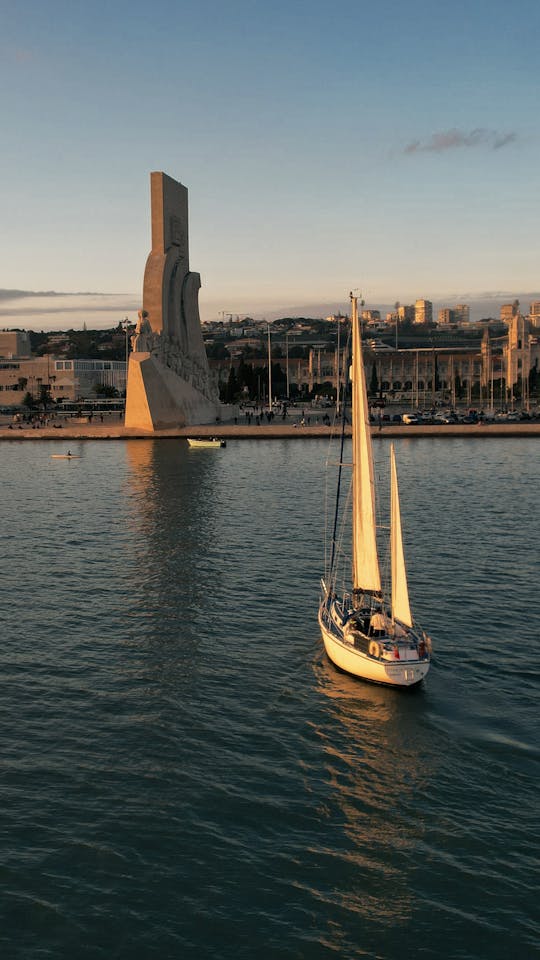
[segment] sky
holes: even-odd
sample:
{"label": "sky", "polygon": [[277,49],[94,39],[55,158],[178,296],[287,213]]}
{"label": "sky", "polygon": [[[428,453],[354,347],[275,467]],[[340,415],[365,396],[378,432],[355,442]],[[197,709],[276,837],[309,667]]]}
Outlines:
{"label": "sky", "polygon": [[189,187],[190,267],[201,274],[201,319],[218,319],[222,313],[260,317],[301,313],[306,305],[331,310],[346,307],[349,289],[361,290],[369,306],[426,298],[451,304],[489,296],[527,295],[539,290],[540,111],[539,0],[456,0],[444,4],[435,0],[333,0],[144,0],[20,0],[0,0],[0,289],[102,294],[58,301],[1,301],[0,324],[45,329],[88,324],[102,327],[127,315],[134,320],[141,301],[145,261],[150,249],[150,171],[162,170]]}

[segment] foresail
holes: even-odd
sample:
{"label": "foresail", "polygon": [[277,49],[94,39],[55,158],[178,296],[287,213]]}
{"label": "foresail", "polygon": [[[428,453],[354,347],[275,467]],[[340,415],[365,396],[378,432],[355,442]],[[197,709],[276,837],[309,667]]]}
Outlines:
{"label": "foresail", "polygon": [[409,601],[408,588],[403,548],[397,473],[394,449],[393,443],[391,449],[391,565],[392,587],[392,618],[400,621],[407,626],[412,626],[412,620]]}
{"label": "foresail", "polygon": [[376,540],[375,493],[372,445],[366,384],[356,298],[351,296],[352,310],[352,367],[351,371],[352,387],[353,463],[353,587],[359,589],[380,592],[381,582]]}

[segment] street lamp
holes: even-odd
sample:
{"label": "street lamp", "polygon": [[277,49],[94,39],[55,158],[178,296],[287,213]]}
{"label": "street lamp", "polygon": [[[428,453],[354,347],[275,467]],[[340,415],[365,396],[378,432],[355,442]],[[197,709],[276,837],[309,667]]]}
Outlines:
{"label": "street lamp", "polygon": [[128,328],[129,330],[129,321],[127,315],[124,319],[123,323],[125,334],[125,403],[127,403],[127,396],[128,374],[129,343]]}
{"label": "street lamp", "polygon": [[268,390],[269,394],[268,398],[269,402],[269,411],[272,411],[272,382],[271,359],[271,344],[270,323],[268,323]]}
{"label": "street lamp", "polygon": [[286,344],[286,391],[287,401],[290,397],[289,380],[289,358],[288,345],[289,331],[287,331],[285,336]]}

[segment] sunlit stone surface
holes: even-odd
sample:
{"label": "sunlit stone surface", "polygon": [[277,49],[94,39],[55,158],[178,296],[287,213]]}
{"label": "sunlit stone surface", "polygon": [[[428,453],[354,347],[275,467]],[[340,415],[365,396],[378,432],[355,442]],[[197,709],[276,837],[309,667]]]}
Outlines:
{"label": "sunlit stone surface", "polygon": [[133,351],[129,361],[125,423],[126,427],[154,430],[171,428],[192,424],[214,422],[219,413],[218,395],[210,373],[201,331],[198,304],[200,276],[189,269],[188,189],[162,172],[152,172],[151,178],[152,248],[146,263],[143,293],[143,306],[132,342]]}

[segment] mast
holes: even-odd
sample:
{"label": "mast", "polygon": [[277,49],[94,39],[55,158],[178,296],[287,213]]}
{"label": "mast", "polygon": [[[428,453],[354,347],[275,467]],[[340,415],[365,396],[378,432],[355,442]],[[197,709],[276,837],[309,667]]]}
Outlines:
{"label": "mast", "polygon": [[352,358],[351,377],[352,383],[353,489],[353,590],[378,593],[382,591],[376,540],[375,491],[372,446],[366,385],[360,332],[358,320],[357,299],[351,292]]}
{"label": "mast", "polygon": [[403,547],[397,473],[394,449],[395,445],[391,444],[391,567],[392,589],[392,621],[397,619],[407,626],[412,627],[412,620],[409,602],[408,589]]}
{"label": "mast", "polygon": [[339,313],[338,312],[337,325],[337,358],[336,381],[336,416],[339,415],[340,409],[340,330],[341,322]]}

